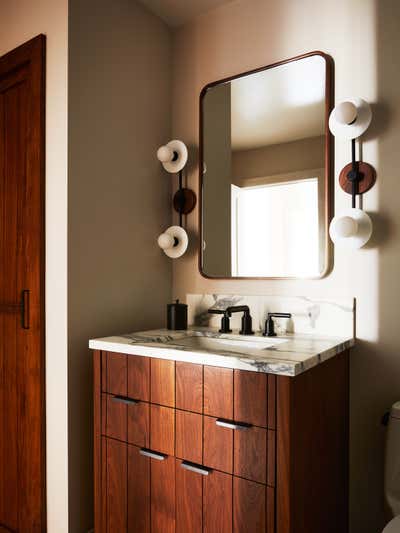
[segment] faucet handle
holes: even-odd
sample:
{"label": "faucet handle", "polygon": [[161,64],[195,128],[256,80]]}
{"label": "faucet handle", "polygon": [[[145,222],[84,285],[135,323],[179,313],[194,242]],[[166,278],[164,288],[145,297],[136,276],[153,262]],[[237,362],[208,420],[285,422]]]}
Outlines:
{"label": "faucet handle", "polygon": [[232,331],[230,328],[230,320],[229,315],[226,310],[209,308],[211,309],[208,309],[208,313],[213,314],[222,314],[223,316],[221,320],[221,327],[219,331],[219,333],[231,333]]}
{"label": "faucet handle", "polygon": [[263,336],[267,336],[269,337],[276,336],[274,325],[273,317],[282,318],[291,318],[291,313],[268,313],[263,334]]}

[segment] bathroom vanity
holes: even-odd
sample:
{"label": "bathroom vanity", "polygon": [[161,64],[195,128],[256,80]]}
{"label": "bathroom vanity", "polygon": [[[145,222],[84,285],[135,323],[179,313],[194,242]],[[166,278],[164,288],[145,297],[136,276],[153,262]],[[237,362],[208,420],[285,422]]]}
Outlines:
{"label": "bathroom vanity", "polygon": [[217,334],[217,330],[196,328],[183,332],[155,331],[89,341],[94,353],[95,457],[95,533],[151,532],[156,533],[231,533],[343,533],[347,532],[348,470],[348,352],[353,343],[352,339],[315,338],[308,335],[295,335],[274,339]]}

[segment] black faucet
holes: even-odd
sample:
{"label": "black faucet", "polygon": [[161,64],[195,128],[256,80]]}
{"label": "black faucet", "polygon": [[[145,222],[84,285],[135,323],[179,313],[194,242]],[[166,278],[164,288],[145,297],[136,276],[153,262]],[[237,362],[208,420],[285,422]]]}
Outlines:
{"label": "black faucet", "polygon": [[233,312],[243,312],[242,320],[241,325],[242,323],[241,331],[240,329],[239,334],[244,335],[251,335],[255,333],[252,330],[252,318],[250,314],[250,309],[247,305],[240,306],[231,306],[226,308],[225,312],[230,318]]}
{"label": "black faucet", "polygon": [[291,313],[268,313],[265,325],[263,336],[266,336],[271,337],[276,336],[276,334],[274,328],[274,324],[273,317],[282,318],[291,318]]}
{"label": "black faucet", "polygon": [[232,331],[230,328],[230,315],[227,314],[226,310],[216,309],[210,308],[207,313],[214,314],[223,314],[223,316],[221,320],[221,329],[218,331],[221,333],[231,333]]}

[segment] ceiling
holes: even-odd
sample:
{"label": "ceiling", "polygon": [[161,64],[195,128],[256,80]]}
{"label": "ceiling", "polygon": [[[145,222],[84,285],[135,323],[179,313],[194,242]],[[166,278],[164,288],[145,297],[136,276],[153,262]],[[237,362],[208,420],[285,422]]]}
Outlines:
{"label": "ceiling", "polygon": [[215,8],[223,4],[228,3],[233,0],[141,0],[139,1],[170,26],[175,28],[183,25],[199,15]]}

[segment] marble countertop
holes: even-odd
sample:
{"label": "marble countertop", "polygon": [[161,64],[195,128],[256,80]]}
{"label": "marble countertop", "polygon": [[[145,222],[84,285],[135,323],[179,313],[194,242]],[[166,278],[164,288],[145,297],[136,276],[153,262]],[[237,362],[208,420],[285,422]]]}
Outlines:
{"label": "marble countertop", "polygon": [[[220,334],[217,329],[198,327],[192,327],[185,331],[173,331],[165,329],[155,330],[89,340],[89,345],[91,349],[150,357],[229,368],[270,373],[279,375],[296,376],[338,354],[354,345],[354,338],[316,336],[309,334],[288,334],[270,339],[263,337],[258,333],[252,336],[240,336],[235,331],[231,334]],[[213,339],[221,344],[217,349],[207,349],[199,347],[199,338]],[[270,340],[271,346],[262,347],[268,345]]]}

